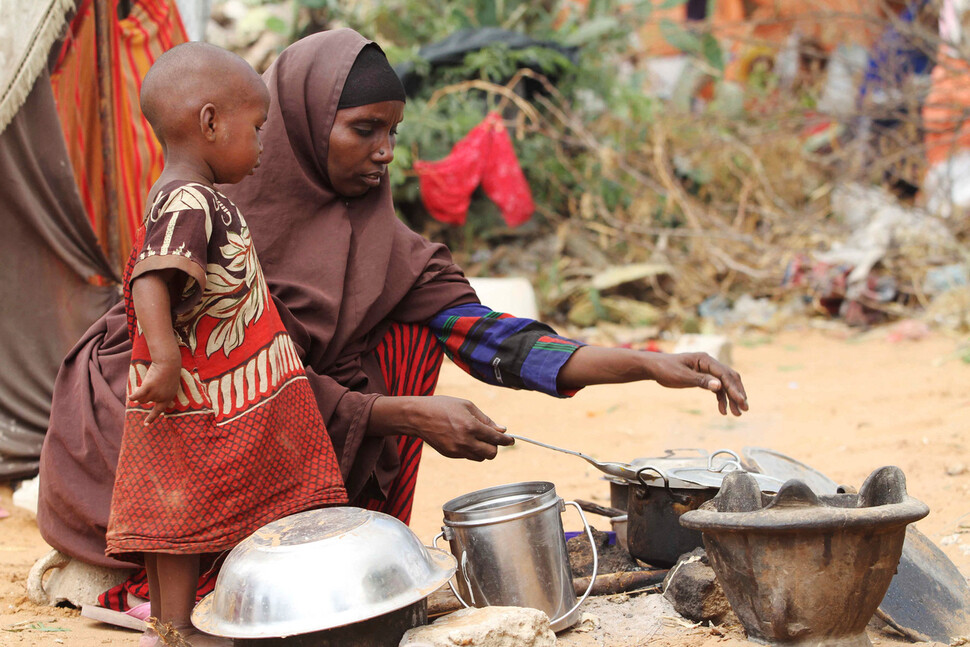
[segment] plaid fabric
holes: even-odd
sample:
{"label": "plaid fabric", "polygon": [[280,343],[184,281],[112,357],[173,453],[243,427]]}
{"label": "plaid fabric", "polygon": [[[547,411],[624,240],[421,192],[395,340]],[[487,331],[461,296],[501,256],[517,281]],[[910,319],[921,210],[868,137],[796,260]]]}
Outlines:
{"label": "plaid fabric", "polygon": [[457,365],[474,377],[490,384],[537,391],[557,397],[570,397],[577,391],[560,392],[557,386],[558,372],[572,354],[585,344],[557,336],[549,326],[535,321],[493,311],[481,304],[466,304],[442,311],[428,323],[439,341],[444,345],[447,356]]}

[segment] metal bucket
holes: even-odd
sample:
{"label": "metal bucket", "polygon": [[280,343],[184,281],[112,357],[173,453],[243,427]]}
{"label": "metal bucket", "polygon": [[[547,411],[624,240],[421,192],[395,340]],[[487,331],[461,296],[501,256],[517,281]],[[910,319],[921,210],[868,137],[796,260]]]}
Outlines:
{"label": "metal bucket", "polygon": [[[487,488],[455,498],[443,506],[444,526],[433,542],[443,537],[449,541],[451,551],[458,561],[456,597],[466,606],[519,606],[540,609],[550,617],[553,631],[560,631],[574,625],[580,617],[579,607],[589,594],[595,579],[598,561],[591,531],[579,504],[561,500],[551,482],[526,482]],[[566,505],[574,506],[580,515],[593,550],[593,576],[580,601],[576,600],[568,558],[561,517]]]}

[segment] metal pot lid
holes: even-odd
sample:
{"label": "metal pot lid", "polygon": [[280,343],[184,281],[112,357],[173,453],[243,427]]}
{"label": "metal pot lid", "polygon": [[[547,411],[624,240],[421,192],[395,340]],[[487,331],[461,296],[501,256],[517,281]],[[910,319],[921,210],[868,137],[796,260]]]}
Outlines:
{"label": "metal pot lid", "polygon": [[[652,457],[643,457],[637,458],[630,462],[631,469],[635,472],[646,466],[656,467],[665,472],[675,467],[706,466],[711,453],[706,450],[699,448],[675,448],[673,449],[665,449],[663,455]],[[608,475],[605,480],[622,485],[628,485],[632,482],[637,484],[637,479],[625,479]],[[647,481],[657,480],[658,485],[664,485],[660,481],[660,477],[652,473],[643,475]],[[671,487],[695,487],[694,485],[685,483],[677,484],[671,483]]]}
{"label": "metal pot lid", "polygon": [[637,458],[630,463],[635,469],[648,465],[655,466],[665,470],[681,467],[697,467],[706,466],[711,455],[709,451],[699,448],[677,448],[664,450],[663,456]]}
{"label": "metal pot lid", "polygon": [[198,603],[190,619],[201,631],[222,637],[246,639],[283,637],[331,629],[364,621],[404,608],[430,595],[454,574],[457,564],[453,556],[442,550],[426,547],[406,525],[390,515],[353,507],[334,507],[298,513],[263,526],[230,551],[220,571],[214,591]]}
{"label": "metal pot lid", "polygon": [[[701,486],[719,488],[727,474],[739,470],[735,468],[728,468],[721,471],[710,470],[706,467],[683,467],[670,470],[668,474],[672,481],[671,485],[673,488],[673,480],[676,479]],[[752,472],[748,472],[755,480],[762,491],[772,493],[777,492],[784,482],[771,476]]]}
{"label": "metal pot lid", "polygon": [[838,484],[823,473],[793,458],[774,450],[761,447],[743,447],[742,454],[747,462],[758,472],[785,481],[792,479],[798,479],[807,484],[816,494],[823,495],[837,494]]}
{"label": "metal pot lid", "polygon": [[449,526],[473,526],[498,522],[540,512],[550,507],[561,505],[561,500],[556,491],[553,483],[544,481],[532,481],[490,487],[462,495],[447,502],[442,507],[445,524]]}
{"label": "metal pot lid", "polygon": [[[704,490],[711,489],[709,486],[678,478],[672,476],[671,471],[641,471],[641,481],[636,481],[631,484],[635,485],[651,487],[679,489]],[[649,465],[644,465],[640,470],[648,470],[653,466]]]}
{"label": "metal pot lid", "polygon": [[[719,449],[712,452],[698,448],[666,449],[664,456],[649,458],[637,458],[631,464],[631,468],[639,474],[639,478],[625,482],[655,487],[666,487],[682,489],[700,489],[719,488],[724,476],[717,476],[723,472],[742,468],[739,455],[730,449]],[[767,489],[773,493],[777,489]]]}

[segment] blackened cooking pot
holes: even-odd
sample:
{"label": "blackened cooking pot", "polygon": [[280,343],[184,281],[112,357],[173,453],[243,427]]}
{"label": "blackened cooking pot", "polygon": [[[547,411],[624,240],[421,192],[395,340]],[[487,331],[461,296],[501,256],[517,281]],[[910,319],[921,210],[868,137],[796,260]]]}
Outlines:
{"label": "blackened cooking pot", "polygon": [[[702,450],[675,450],[658,459],[637,459],[633,465],[637,467],[637,483],[630,484],[626,502],[628,515],[627,536],[628,550],[634,558],[658,567],[669,567],[675,564],[679,556],[703,545],[701,532],[683,527],[679,522],[680,516],[699,507],[718,493],[721,482],[726,474],[743,468],[737,455],[733,451],[721,449],[709,454]],[[782,481],[760,474],[752,474],[761,489],[767,492],[776,492]],[[715,456],[727,454],[731,459],[715,462]]]}
{"label": "blackened cooking pot", "polygon": [[249,639],[233,639],[233,647],[397,647],[405,633],[410,629],[428,624],[427,607],[427,597],[401,609],[352,624],[316,632],[284,637]]}
{"label": "blackened cooking pot", "polygon": [[681,555],[703,545],[701,532],[682,527],[679,521],[681,515],[690,510],[695,510],[718,493],[719,488],[698,485],[677,479],[671,480],[659,467],[645,466],[638,471],[639,483],[630,484],[627,499],[627,547],[633,557],[654,566],[664,568],[673,566]]}

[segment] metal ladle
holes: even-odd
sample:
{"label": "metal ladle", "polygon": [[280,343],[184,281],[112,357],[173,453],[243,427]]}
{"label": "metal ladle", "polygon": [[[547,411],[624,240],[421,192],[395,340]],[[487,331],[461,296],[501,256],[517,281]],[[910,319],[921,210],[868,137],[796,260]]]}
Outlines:
{"label": "metal ladle", "polygon": [[514,439],[519,440],[552,450],[580,457],[601,471],[609,475],[627,480],[631,482],[638,482],[638,470],[627,463],[614,462],[610,461],[599,461],[583,453],[555,446],[525,437],[513,434],[506,434]]}

